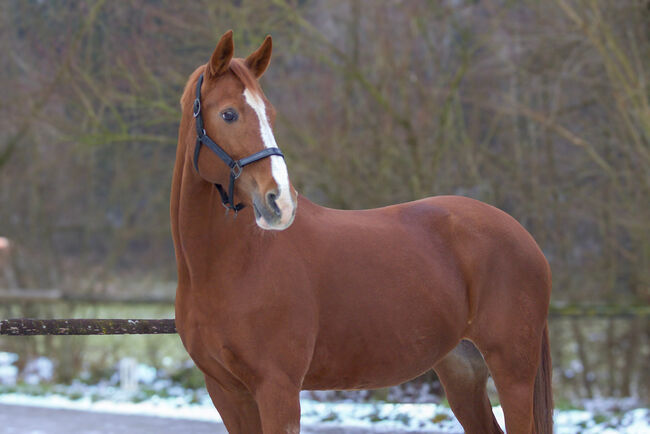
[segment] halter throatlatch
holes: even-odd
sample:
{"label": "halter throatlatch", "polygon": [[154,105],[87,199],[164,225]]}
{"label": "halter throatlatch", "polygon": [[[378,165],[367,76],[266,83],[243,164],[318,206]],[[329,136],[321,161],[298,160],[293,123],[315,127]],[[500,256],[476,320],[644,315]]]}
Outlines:
{"label": "halter throatlatch", "polygon": [[241,174],[245,166],[273,155],[284,157],[280,149],[276,147],[268,148],[241,159],[235,160],[222,148],[207,135],[204,128],[204,124],[201,113],[201,88],[204,76],[201,74],[197,82],[196,91],[196,98],[193,105],[193,114],[195,121],[197,136],[193,160],[195,169],[199,174],[198,160],[202,144],[204,144],[218,156],[230,169],[230,179],[227,193],[220,184],[214,184],[220,194],[223,206],[228,210],[233,210],[236,215],[245,205],[242,203],[234,204],[234,185],[236,180]]}

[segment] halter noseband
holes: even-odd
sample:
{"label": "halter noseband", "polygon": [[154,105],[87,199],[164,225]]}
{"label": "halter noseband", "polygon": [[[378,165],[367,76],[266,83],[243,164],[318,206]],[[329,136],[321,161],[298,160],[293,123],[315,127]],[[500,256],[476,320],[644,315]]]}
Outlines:
{"label": "halter noseband", "polygon": [[196,91],[196,98],[193,105],[193,114],[195,121],[197,136],[193,160],[195,169],[199,174],[198,160],[202,144],[204,144],[218,156],[230,169],[230,181],[227,193],[220,184],[214,184],[220,194],[223,206],[226,208],[226,212],[232,209],[236,215],[245,205],[242,203],[234,204],[234,187],[235,181],[241,174],[244,166],[248,165],[262,159],[275,155],[285,158],[280,149],[276,147],[266,148],[247,157],[235,161],[230,155],[206,134],[201,113],[201,88],[204,76],[201,74],[197,82]]}

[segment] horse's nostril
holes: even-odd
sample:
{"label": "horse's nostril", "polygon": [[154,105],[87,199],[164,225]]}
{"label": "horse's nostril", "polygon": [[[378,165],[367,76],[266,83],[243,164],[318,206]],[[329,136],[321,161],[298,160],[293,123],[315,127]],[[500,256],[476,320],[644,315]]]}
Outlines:
{"label": "horse's nostril", "polygon": [[276,216],[281,216],[281,211],[278,206],[276,202],[277,198],[277,193],[274,191],[267,193],[266,197],[268,206],[269,206]]}

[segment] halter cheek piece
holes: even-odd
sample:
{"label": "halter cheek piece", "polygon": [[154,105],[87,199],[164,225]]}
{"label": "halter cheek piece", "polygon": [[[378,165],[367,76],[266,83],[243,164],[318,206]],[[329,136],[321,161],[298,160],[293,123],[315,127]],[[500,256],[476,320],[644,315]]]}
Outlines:
{"label": "halter cheek piece", "polygon": [[235,160],[222,148],[207,135],[204,128],[204,124],[201,113],[201,88],[204,76],[201,74],[197,82],[196,91],[196,97],[193,107],[193,114],[195,121],[197,136],[193,160],[195,169],[199,174],[198,160],[202,144],[206,145],[212,151],[230,168],[230,180],[227,193],[220,184],[214,184],[220,194],[223,206],[228,210],[233,210],[235,215],[245,206],[243,203],[234,204],[234,185],[236,180],[241,174],[244,167],[259,160],[275,155],[285,157],[278,147],[267,148],[242,159]]}

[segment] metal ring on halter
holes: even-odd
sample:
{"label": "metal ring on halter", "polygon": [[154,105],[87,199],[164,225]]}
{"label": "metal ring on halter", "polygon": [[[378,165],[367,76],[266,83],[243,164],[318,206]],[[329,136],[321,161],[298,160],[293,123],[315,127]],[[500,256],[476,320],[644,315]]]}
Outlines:
{"label": "metal ring on halter", "polygon": [[235,161],[233,166],[231,167],[231,171],[233,178],[234,179],[238,179],[241,174],[243,170],[243,168],[240,164],[239,161]]}

